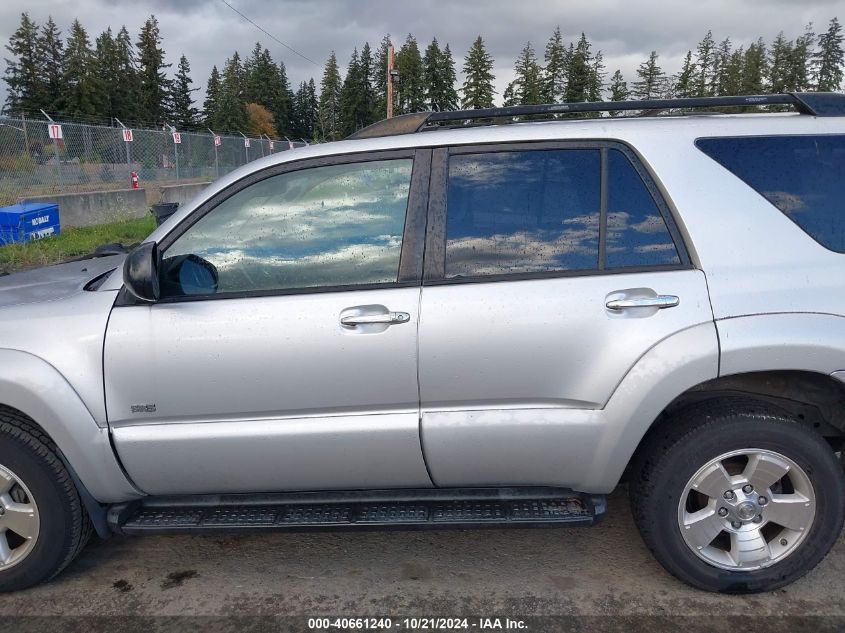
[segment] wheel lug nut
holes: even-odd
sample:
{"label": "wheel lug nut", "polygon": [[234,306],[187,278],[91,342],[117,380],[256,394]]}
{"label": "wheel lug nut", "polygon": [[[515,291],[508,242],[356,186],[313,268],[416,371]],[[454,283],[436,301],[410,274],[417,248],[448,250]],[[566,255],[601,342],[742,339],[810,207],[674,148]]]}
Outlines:
{"label": "wheel lug nut", "polygon": [[758,523],[758,524],[762,522],[762,515],[757,514],[752,520],[754,523]]}
{"label": "wheel lug nut", "polygon": [[726,500],[731,500],[735,498],[735,494],[732,490],[728,490],[723,495]]}
{"label": "wheel lug nut", "polygon": [[731,524],[734,529],[738,529],[742,527],[742,523],[738,521],[732,521],[732,524]]}
{"label": "wheel lug nut", "polygon": [[742,488],[743,492],[747,494],[752,492],[753,491],[753,487],[751,484],[747,484]]}
{"label": "wheel lug nut", "polygon": [[6,513],[4,512],[6,511],[4,506],[0,505],[0,516],[2,516]]}
{"label": "wheel lug nut", "polygon": [[788,544],[788,542],[786,538],[782,538],[779,542],[781,546],[787,546]]}
{"label": "wheel lug nut", "polygon": [[768,499],[766,497],[762,496],[760,498],[759,496],[758,503],[761,507],[762,506],[766,505],[768,503]]}
{"label": "wheel lug nut", "polygon": [[724,517],[727,516],[728,512],[729,511],[725,508],[723,507],[718,510],[718,513],[720,517]]}

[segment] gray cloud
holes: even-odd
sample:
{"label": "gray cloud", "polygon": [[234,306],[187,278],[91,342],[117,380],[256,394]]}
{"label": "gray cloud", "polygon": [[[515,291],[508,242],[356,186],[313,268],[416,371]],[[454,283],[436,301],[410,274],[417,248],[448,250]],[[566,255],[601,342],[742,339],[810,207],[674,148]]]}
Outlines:
{"label": "gray cloud", "polygon": [[[435,35],[441,43],[449,43],[460,64],[472,40],[481,33],[495,59],[499,94],[512,77],[513,60],[529,39],[540,54],[556,23],[569,41],[585,32],[598,50],[603,50],[609,73],[619,68],[630,82],[637,66],[653,50],[659,51],[665,71],[675,72],[685,53],[711,28],[717,40],[729,36],[738,44],[746,44],[761,36],[770,41],[782,29],[791,38],[801,33],[805,24],[812,21],[820,31],[834,15],[845,19],[845,0],[692,0],[519,0],[300,0],[231,0],[232,4],[277,37],[321,64],[333,49],[344,64],[354,47],[368,41],[375,46],[386,32],[391,34],[397,46],[410,31],[424,47]],[[76,16],[86,27],[93,38],[110,24],[115,30],[125,23],[134,38],[148,13],[155,13],[160,21],[168,61],[175,63],[183,52],[191,62],[195,83],[203,89],[212,65],[220,65],[236,49],[244,55],[259,41],[286,64],[292,84],[313,76],[319,82],[322,70],[275,43],[220,2],[209,0],[80,0],[72,3],[61,1],[6,0],[0,4],[0,38],[5,42],[18,25],[20,11],[27,11],[40,25],[51,14],[65,33]],[[5,85],[0,86],[0,99],[5,100]]]}

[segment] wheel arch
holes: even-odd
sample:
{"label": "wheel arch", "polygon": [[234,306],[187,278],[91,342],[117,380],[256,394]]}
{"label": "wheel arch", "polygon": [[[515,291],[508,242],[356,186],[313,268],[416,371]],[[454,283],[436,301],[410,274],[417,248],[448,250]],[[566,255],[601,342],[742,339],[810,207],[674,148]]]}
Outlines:
{"label": "wheel arch", "polygon": [[101,503],[111,503],[135,498],[140,495],[125,475],[112,448],[108,429],[98,425],[91,414],[70,384],[53,366],[35,355],[18,350],[0,349],[0,404],[21,413],[36,423],[57,446],[68,469],[95,500]]}

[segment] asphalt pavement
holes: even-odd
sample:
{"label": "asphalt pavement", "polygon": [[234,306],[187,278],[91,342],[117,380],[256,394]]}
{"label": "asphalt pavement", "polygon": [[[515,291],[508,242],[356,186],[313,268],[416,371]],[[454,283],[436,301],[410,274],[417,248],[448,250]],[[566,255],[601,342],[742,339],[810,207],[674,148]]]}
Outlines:
{"label": "asphalt pavement", "polygon": [[[11,616],[86,616],[53,620],[73,626],[47,628],[90,632],[100,627],[109,631],[130,630],[117,625],[129,616],[179,616],[184,624],[194,616],[357,616],[488,617],[569,616],[568,623],[591,622],[584,630],[595,630],[597,624],[617,622],[619,630],[633,630],[632,623],[653,621],[640,630],[656,630],[681,615],[696,623],[712,620],[712,630],[747,631],[749,619],[768,615],[770,624],[794,621],[788,630],[842,630],[845,614],[845,542],[841,540],[824,562],[801,581],[773,593],[751,596],[726,596],[705,593],[685,586],[664,571],[645,548],[633,524],[624,490],[611,495],[608,516],[593,528],[305,533],[264,533],[110,538],[92,542],[71,566],[50,583],[0,597],[0,631]],[[553,630],[552,626],[529,618],[525,631]],[[306,619],[300,618],[291,630],[309,630]],[[27,617],[14,620],[22,631]],[[242,623],[233,630],[256,630]],[[747,623],[737,629],[735,617]],[[112,620],[90,616],[116,616]],[[195,630],[213,630],[208,625]]]}

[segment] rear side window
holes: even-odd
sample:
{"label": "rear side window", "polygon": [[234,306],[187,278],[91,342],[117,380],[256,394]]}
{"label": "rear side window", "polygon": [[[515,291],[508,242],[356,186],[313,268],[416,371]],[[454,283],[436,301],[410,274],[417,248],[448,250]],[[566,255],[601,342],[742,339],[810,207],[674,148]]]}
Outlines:
{"label": "rear side window", "polygon": [[758,137],[704,138],[695,141],[698,148],[753,188],[823,246],[839,253],[845,252],[845,135],[824,135],[820,136],[780,136]]}
{"label": "rear side window", "polygon": [[447,278],[591,269],[598,267],[600,192],[600,151],[596,149],[575,150],[523,151],[457,155],[450,158],[449,169],[446,259],[445,272]]}
{"label": "rear side window", "polygon": [[[515,274],[591,271],[681,264],[680,257],[657,204],[628,157],[621,151],[609,148],[507,151],[452,155],[449,160],[445,273],[447,279]],[[605,239],[605,260],[601,261],[600,242]],[[604,235],[601,230],[603,216],[606,221]],[[602,199],[603,184],[608,195]]]}
{"label": "rear side window", "polygon": [[625,154],[617,150],[608,150],[608,179],[606,265],[608,269],[628,267],[638,267],[680,264],[678,252],[656,203],[643,181]]}

